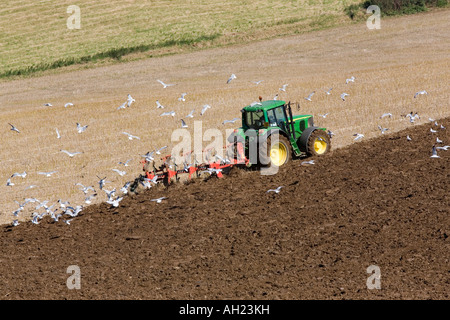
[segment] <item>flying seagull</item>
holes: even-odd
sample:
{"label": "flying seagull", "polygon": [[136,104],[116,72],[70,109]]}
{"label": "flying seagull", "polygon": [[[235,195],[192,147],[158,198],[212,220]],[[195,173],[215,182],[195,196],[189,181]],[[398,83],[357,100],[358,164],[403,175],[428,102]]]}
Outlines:
{"label": "flying seagull", "polygon": [[181,97],[178,98],[179,101],[183,101],[184,102],[186,100],[185,97],[187,94],[188,93],[183,93],[182,92]]}
{"label": "flying seagull", "polygon": [[82,133],[83,132],[87,129],[88,125],[82,126],[78,123],[77,124],[77,129],[78,133]]}
{"label": "flying seagull", "polygon": [[166,88],[170,86],[174,86],[174,84],[166,84],[162,81],[161,80],[157,80],[159,83],[163,85],[163,88]]}
{"label": "flying seagull", "polygon": [[61,137],[58,129],[56,128],[55,128],[57,136],[57,139],[60,139]]}
{"label": "flying seagull", "polygon": [[415,93],[414,98],[415,98],[419,95],[429,94],[426,92],[428,91],[423,90],[421,91],[419,91]]}
{"label": "flying seagull", "polygon": [[232,80],[237,78],[235,74],[231,74],[230,78],[227,80],[227,84],[229,84]]}
{"label": "flying seagull", "polygon": [[66,150],[59,150],[62,152],[66,153],[69,157],[73,157],[78,154],[80,154],[83,152],[73,152],[73,153]]}
{"label": "flying seagull", "polygon": [[448,151],[450,147],[450,145],[445,145],[447,146],[440,147],[436,147],[436,149]]}
{"label": "flying seagull", "polygon": [[224,120],[222,123],[223,125],[227,123],[233,123],[241,118],[236,118],[238,117],[234,118],[231,120]]}
{"label": "flying seagull", "polygon": [[10,123],[8,124],[12,127],[11,128],[10,130],[15,131],[18,133],[20,133],[20,132],[15,126]]}
{"label": "flying seagull", "polygon": [[392,118],[392,114],[390,113],[385,113],[381,115],[380,118],[380,119],[384,119],[382,118],[389,116],[387,117]]}
{"label": "flying seagull", "polygon": [[155,202],[159,203],[163,202],[161,201],[168,198],[166,197],[162,197],[155,199],[151,199],[151,201],[155,201]]}
{"label": "flying seagull", "polygon": [[348,93],[342,93],[341,96],[340,96],[343,101],[345,101],[345,97],[349,95]]}
{"label": "flying seagull", "polygon": [[188,126],[182,118],[181,120],[181,127],[183,128],[187,128]]}
{"label": "flying seagull", "polygon": [[127,105],[129,108],[134,101],[135,103],[135,99],[133,98],[132,97],[130,94],[128,94],[127,99]]}
{"label": "flying seagull", "polygon": [[174,112],[176,111],[172,111],[170,112],[165,112],[160,115],[161,116],[169,116],[169,115],[173,117],[174,117],[176,113]]}
{"label": "flying seagull", "polygon": [[354,137],[354,141],[356,141],[361,139],[365,136],[362,134],[359,133],[352,135],[356,137],[355,139]]}
{"label": "flying seagull", "polygon": [[25,178],[27,176],[27,172],[25,170],[23,173],[19,173],[17,172],[11,175],[11,179],[12,178],[19,176],[23,178]]}
{"label": "flying seagull", "polygon": [[283,186],[280,186],[275,189],[270,189],[265,192],[267,193],[274,192],[278,194]]}
{"label": "flying seagull", "polygon": [[164,108],[164,106],[158,101],[160,100],[156,100],[157,108]]}
{"label": "flying seagull", "polygon": [[315,92],[314,90],[311,94],[310,93],[308,97],[305,97],[305,100],[309,101],[313,101],[311,99]]}
{"label": "flying seagull", "polygon": [[323,117],[321,118],[326,118],[326,116],[330,113],[327,113],[323,114],[319,114],[319,116]]}
{"label": "flying seagull", "polygon": [[432,155],[429,157],[434,158],[439,158],[441,157],[437,155],[437,150],[435,146],[436,145],[433,145],[432,150]]}
{"label": "flying seagull", "polygon": [[118,164],[121,164],[125,166],[129,166],[128,163],[133,159],[128,159],[127,161],[123,162],[118,162]]}
{"label": "flying seagull", "polygon": [[121,133],[127,135],[129,140],[137,139],[139,140],[141,139],[137,136],[135,136],[131,134],[126,132],[123,132]]}
{"label": "flying seagull", "polygon": [[115,199],[110,199],[107,201],[106,201],[107,203],[112,205],[113,207],[117,207],[119,206],[119,202],[124,198],[122,197],[118,197]]}
{"label": "flying seagull", "polygon": [[44,176],[49,177],[53,174],[57,172],[58,171],[52,171],[48,172],[38,172],[38,174],[42,175],[46,175]]}
{"label": "flying seagull", "polygon": [[304,161],[300,164],[303,165],[314,165],[315,164],[315,160],[310,160],[308,161]]}
{"label": "flying seagull", "polygon": [[155,151],[156,154],[160,155],[162,150],[166,149],[167,147],[168,146],[164,146]]}
{"label": "flying seagull", "polygon": [[68,102],[70,103],[67,103],[63,106],[66,108],[70,106],[73,106],[75,104]]}
{"label": "flying seagull", "polygon": [[330,88],[327,92],[326,90],[326,94],[329,95],[331,94],[331,90],[334,88]]}
{"label": "flying seagull", "polygon": [[283,84],[281,88],[278,89],[281,91],[287,92],[286,91],[286,89],[289,84]]}
{"label": "flying seagull", "polygon": [[258,81],[253,81],[253,83],[255,83],[257,85],[261,83],[261,82],[265,80],[260,80]]}
{"label": "flying seagull", "polygon": [[194,117],[193,112],[194,114],[195,109],[191,111],[186,117],[187,118],[193,118]]}
{"label": "flying seagull", "polygon": [[201,111],[200,114],[201,116],[205,113],[207,109],[211,108],[211,106],[207,104],[203,106]]}
{"label": "flying seagull", "polygon": [[354,82],[355,78],[354,76],[350,77],[352,78],[346,79],[346,84],[348,84],[350,82]]}
{"label": "flying seagull", "polygon": [[124,176],[126,173],[127,172],[116,169],[112,169],[112,171],[114,171],[120,175],[120,176]]}
{"label": "flying seagull", "polygon": [[381,132],[382,134],[386,133],[384,132],[390,129],[387,128],[384,128],[379,125],[378,124],[378,128]]}

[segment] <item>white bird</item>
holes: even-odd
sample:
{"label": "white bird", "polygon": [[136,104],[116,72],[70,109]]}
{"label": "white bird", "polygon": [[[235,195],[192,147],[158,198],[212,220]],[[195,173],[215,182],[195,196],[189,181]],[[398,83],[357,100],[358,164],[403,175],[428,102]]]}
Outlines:
{"label": "white bird", "polygon": [[73,106],[75,104],[68,102],[70,103],[67,103],[63,106],[66,108],[70,106]]}
{"label": "white bird", "polygon": [[23,178],[25,178],[27,176],[27,172],[25,171],[21,173],[19,173],[17,172],[11,175],[11,179],[12,178],[19,176]]}
{"label": "white bird", "polygon": [[161,201],[168,198],[166,197],[162,197],[155,199],[151,199],[151,201],[155,201],[155,202],[159,203],[163,202]]}
{"label": "white bird", "polygon": [[335,135],[331,130],[327,130],[327,133],[330,139]]}
{"label": "white bird", "polygon": [[186,100],[185,97],[187,94],[188,93],[183,93],[182,92],[181,97],[178,98],[179,101],[183,101],[184,102]]}
{"label": "white bird", "polygon": [[82,133],[83,132],[87,129],[88,125],[82,126],[78,123],[77,124],[77,129],[78,133]]}
{"label": "white bird", "polygon": [[123,194],[127,194],[128,192],[128,190],[131,184],[131,182],[126,182],[123,187],[122,186],[120,190]]}
{"label": "white bird", "polygon": [[211,108],[211,106],[207,104],[205,104],[202,108],[201,112],[200,113],[201,117],[207,110],[207,109]]}
{"label": "white bird", "polygon": [[45,103],[44,106],[47,106],[51,107],[54,106],[50,103]]}
{"label": "white bird", "polygon": [[426,92],[428,91],[423,90],[421,91],[419,91],[415,93],[414,98],[415,98],[419,95],[429,94]]}
{"label": "white bird", "polygon": [[274,192],[278,194],[284,186],[280,186],[275,189],[270,189],[265,192],[267,193]]}
{"label": "white bird", "polygon": [[440,140],[437,136],[436,141],[436,143],[441,143],[444,141]]}
{"label": "white bird", "polygon": [[330,88],[327,92],[326,90],[326,94],[329,95],[331,94],[331,90],[334,88]]}
{"label": "white bird", "polygon": [[118,164],[121,164],[125,166],[129,166],[128,163],[133,159],[128,159],[127,161],[123,162],[118,162]]}
{"label": "white bird", "polygon": [[439,158],[441,157],[437,155],[437,150],[435,146],[433,144],[432,151],[432,155],[429,157],[434,158]]}
{"label": "white bird", "polygon": [[12,225],[14,226],[18,226],[19,224],[18,220],[16,218],[14,221],[13,219]]}
{"label": "white bird", "polygon": [[162,150],[166,149],[167,147],[168,146],[164,146],[156,150],[155,151],[156,154],[160,155]]}
{"label": "white bird", "polygon": [[66,206],[70,205],[70,202],[68,201],[63,201],[60,199],[59,198],[57,202],[60,204],[60,208],[66,208]]}
{"label": "white bird", "polygon": [[64,153],[65,153],[70,157],[74,157],[75,155],[82,154],[82,152],[70,152],[66,150],[59,150]]}
{"label": "white bird", "polygon": [[135,99],[133,98],[132,97],[130,94],[128,94],[127,99],[127,107],[130,107],[133,102],[135,102]]}
{"label": "white bird", "polygon": [[416,120],[414,119],[420,119],[420,117],[417,112],[416,114],[415,112],[414,116],[412,111],[411,113],[406,115],[405,117],[410,118],[410,122],[412,123]]}
{"label": "white bird", "polygon": [[166,84],[162,81],[161,80],[157,80],[159,83],[163,85],[163,88],[166,88],[170,86],[174,86],[174,84]]}
{"label": "white bird", "polygon": [[445,145],[447,146],[440,147],[436,147],[436,149],[448,151],[450,147],[450,145]]}
{"label": "white bird", "polygon": [[386,128],[383,128],[379,125],[378,124],[378,128],[381,132],[382,134],[386,133],[384,132],[390,129]]}
{"label": "white bird", "polygon": [[229,84],[232,80],[237,78],[235,74],[231,74],[230,78],[227,80],[227,84]]}
{"label": "white bird", "polygon": [[11,178],[8,178],[6,185],[7,186],[14,186],[15,185],[12,181],[11,183]]}
{"label": "white bird", "polygon": [[14,132],[20,133],[20,132],[15,126],[10,123],[8,123],[11,127],[11,129],[9,130],[16,131]]}
{"label": "white bird", "polygon": [[437,131],[431,128],[430,127],[430,132],[434,133],[438,132]]}
{"label": "white bird", "polygon": [[129,140],[137,139],[140,140],[140,137],[136,136],[126,132],[123,132],[121,133],[127,135]]}
{"label": "white bird", "polygon": [[59,171],[51,171],[49,172],[38,172],[38,174],[47,176],[48,177],[49,177],[53,174]]}
{"label": "white bird", "polygon": [[154,159],[153,155],[154,151],[152,152],[148,151],[150,152],[148,152],[144,155],[140,155],[145,158],[147,162],[152,162]]}
{"label": "white bird", "polygon": [[348,93],[342,93],[341,96],[340,96],[343,101],[345,101],[345,97],[349,95]]}
{"label": "white bird", "polygon": [[327,113],[323,114],[319,114],[319,116],[323,117],[321,118],[326,118],[326,116],[330,113]]}
{"label": "white bird", "polygon": [[281,88],[278,89],[281,91],[286,92],[286,89],[289,84],[283,84]]}
{"label": "white bird", "polygon": [[188,126],[182,118],[181,120],[181,127],[183,128],[187,128]]}
{"label": "white bird", "polygon": [[406,138],[407,138],[407,141],[411,141],[412,140],[410,136],[408,134]]}
{"label": "white bird", "polygon": [[260,80],[258,81],[253,81],[253,83],[255,83],[257,85],[264,81],[265,80]]}
{"label": "white bird", "polygon": [[305,100],[309,101],[313,101],[311,99],[312,97],[315,93],[315,91],[311,92],[313,93],[310,93],[308,97],[305,97]]}
{"label": "white bird", "polygon": [[355,139],[354,137],[354,141],[356,141],[362,139],[364,136],[364,134],[357,133],[357,134],[352,135],[356,137]]}
{"label": "white bird", "polygon": [[91,195],[90,195],[85,198],[85,202],[86,204],[90,204],[92,203],[92,199],[96,196],[97,196],[97,194],[93,194]]}
{"label": "white bird", "polygon": [[55,128],[57,136],[57,139],[60,139],[61,137],[58,129],[56,128]]}
{"label": "white bird", "polygon": [[194,117],[193,112],[194,114],[195,109],[191,111],[186,117],[187,118],[193,118]]}
{"label": "white bird", "polygon": [[278,93],[274,96],[273,100],[278,100],[278,95],[279,97]]}
{"label": "white bird", "polygon": [[440,128],[441,129],[445,129],[445,128],[441,123]]}
{"label": "white bird", "polygon": [[33,217],[31,221],[33,224],[39,224],[38,220],[38,216],[37,215]]}
{"label": "white bird", "polygon": [[310,160],[308,161],[304,161],[300,164],[303,165],[314,165],[315,164],[315,160]]}
{"label": "white bird", "polygon": [[81,189],[85,195],[86,194],[87,194],[89,190],[93,190],[91,191],[95,192],[95,188],[94,190],[93,186],[87,186],[87,187],[80,183],[75,184],[78,185],[82,187]]}
{"label": "white bird", "polygon": [[68,225],[70,225],[70,224],[73,219],[68,219],[70,220],[64,220],[62,221]]}
{"label": "white bird", "polygon": [[127,173],[124,171],[122,171],[117,169],[113,169],[111,170],[117,173],[121,176],[123,176]]}
{"label": "white bird", "polygon": [[262,103],[257,101],[255,101],[251,103],[250,106],[252,107],[256,105],[261,105],[262,107]]}
{"label": "white bird", "polygon": [[117,110],[124,109],[127,107],[127,101],[125,102],[117,108]]}
{"label": "white bird", "polygon": [[162,116],[169,116],[169,115],[173,117],[174,117],[176,113],[174,112],[176,111],[173,111],[169,112],[165,112],[159,115]]}
{"label": "white bird", "polygon": [[158,101],[160,100],[156,100],[157,108],[166,108]]}
{"label": "white bird", "polygon": [[234,118],[231,120],[224,120],[222,123],[223,125],[227,123],[233,123],[240,119],[241,118],[236,118],[238,117]]}
{"label": "white bird", "polygon": [[390,118],[392,118],[392,114],[390,113],[385,113],[381,115],[380,118],[381,119],[388,116]]}
{"label": "white bird", "polygon": [[111,199],[105,202],[107,202],[107,203],[112,205],[113,207],[117,207],[119,206],[119,202],[124,199],[122,198],[124,197],[118,197],[115,199]]}
{"label": "white bird", "polygon": [[35,185],[31,185],[27,186],[24,190],[27,190],[38,187]]}
{"label": "white bird", "polygon": [[220,169],[212,168],[208,168],[207,171],[204,171],[210,174],[211,176],[214,172],[217,176],[218,173],[222,172],[222,169],[218,168]]}
{"label": "white bird", "polygon": [[115,187],[114,189],[110,190],[103,189],[103,190],[106,194],[108,199],[111,200],[114,195],[115,195],[116,189]]}
{"label": "white bird", "polygon": [[354,82],[355,78],[354,76],[350,77],[352,78],[346,79],[346,84],[348,84],[350,82]]}
{"label": "white bird", "polygon": [[102,190],[105,184],[106,182],[107,184],[106,177],[105,178],[101,178],[97,176],[97,178],[98,178],[100,179],[98,183],[101,190]]}

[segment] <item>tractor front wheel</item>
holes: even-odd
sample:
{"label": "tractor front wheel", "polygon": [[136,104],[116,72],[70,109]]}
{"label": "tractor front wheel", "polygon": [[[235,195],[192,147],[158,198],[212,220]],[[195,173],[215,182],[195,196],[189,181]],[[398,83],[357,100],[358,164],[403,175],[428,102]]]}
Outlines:
{"label": "tractor front wheel", "polygon": [[321,130],[316,130],[311,133],[311,134],[308,140],[307,147],[307,151],[306,151],[308,156],[319,156],[325,154],[329,151],[331,146],[330,139],[328,135],[325,131]]}

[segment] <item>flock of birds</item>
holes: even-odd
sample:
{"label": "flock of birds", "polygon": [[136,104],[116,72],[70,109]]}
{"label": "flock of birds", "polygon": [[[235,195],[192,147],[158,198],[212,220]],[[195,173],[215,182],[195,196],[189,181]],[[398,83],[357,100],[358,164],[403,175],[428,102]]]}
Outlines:
{"label": "flock of birds", "polygon": [[[71,205],[70,202],[59,199],[54,205],[49,205],[49,200],[41,201],[35,198],[26,198],[22,203],[15,201],[20,207],[13,211],[13,226],[19,225],[19,214],[28,206],[35,204],[31,218],[32,224],[37,224],[45,216],[49,216],[56,222],[61,221],[68,224],[84,209],[83,205]],[[98,190],[92,186],[86,186],[80,183],[75,184],[83,192],[86,204],[91,204],[93,199],[101,192],[105,194],[107,203],[117,208],[128,192],[131,182],[126,182],[118,191],[115,187],[109,190],[104,186],[111,182],[98,176]],[[448,150],[450,146],[446,145],[437,137],[432,149],[431,158],[439,158],[437,150]],[[13,179],[26,178],[27,171],[13,173],[7,180],[6,186],[11,187],[15,185]],[[150,162],[154,161],[154,155],[162,152],[168,146],[164,146],[140,156]],[[157,177],[150,179],[145,178],[140,182],[144,188],[148,189],[157,184]],[[136,101],[129,93],[126,101],[118,107],[117,110],[129,108]],[[445,129],[444,125],[439,125],[436,120],[429,118],[434,125],[430,130],[433,134]],[[417,114],[412,112],[403,116],[413,123],[421,117]],[[194,117],[195,108],[181,120],[181,128],[189,127],[184,119]],[[79,134],[85,133],[89,126],[76,123],[76,129]],[[72,152],[63,149],[59,150],[71,158],[82,153],[78,151]],[[50,177],[58,172],[58,170],[37,173],[46,177]],[[220,173],[222,169],[209,168],[206,172],[211,175]],[[160,117],[168,116],[175,117],[175,111],[161,112]],[[127,132],[121,132],[130,140],[141,138]],[[428,94],[424,89],[414,94],[414,99]],[[205,103],[200,112],[201,117],[211,106]],[[266,192],[279,194],[283,186],[274,189],[270,189]],[[354,133],[355,141],[361,140],[365,135],[361,133]],[[304,100],[311,102],[316,91],[312,91]],[[347,85],[356,81],[354,75],[344,81]],[[168,197],[162,197],[150,200],[160,204]],[[238,77],[233,73],[225,83],[229,84]],[[300,165],[314,165],[316,160],[303,161]],[[162,85],[163,89],[176,85],[164,83],[160,80],[156,80]],[[117,175],[124,176],[127,171],[112,169]],[[234,118],[230,120],[224,120],[221,124],[233,123],[241,119]],[[185,102],[187,93],[183,92],[177,101]],[[166,107],[156,99],[156,109],[163,109]],[[14,125],[10,123],[11,130],[19,134],[21,131]],[[381,135],[390,129],[378,125]],[[128,167],[132,158],[118,164]],[[283,84],[278,91],[286,92],[288,84]],[[339,96],[344,102],[349,94],[344,92]],[[226,164],[227,159],[216,156],[216,160]],[[379,118],[393,117],[392,113],[384,113]],[[331,95],[333,88],[329,88],[324,94]],[[64,105],[65,108],[72,107],[73,103],[69,102]],[[330,138],[334,136],[334,132],[327,130]],[[185,170],[189,170],[190,164],[185,162]],[[265,80],[259,80],[252,83],[258,85]],[[57,139],[61,138],[58,129],[56,128]],[[329,113],[318,115],[325,119]],[[278,92],[272,99],[277,100],[279,96]],[[47,103],[43,106],[53,107],[51,103]],[[256,101],[250,105],[261,104]],[[412,140],[408,135],[407,141]],[[26,188],[36,187],[32,185]]]}

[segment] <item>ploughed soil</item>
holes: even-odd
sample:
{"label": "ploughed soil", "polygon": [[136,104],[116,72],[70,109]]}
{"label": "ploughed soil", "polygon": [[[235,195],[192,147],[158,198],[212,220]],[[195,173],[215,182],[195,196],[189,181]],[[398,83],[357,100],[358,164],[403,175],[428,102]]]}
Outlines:
{"label": "ploughed soil", "polygon": [[[199,178],[188,183],[175,183],[168,187],[155,187],[149,190],[138,189],[138,194],[126,197],[116,209],[105,203],[87,207],[68,224],[45,217],[38,226],[26,221],[15,227],[3,225],[0,230],[0,298],[6,299],[269,299],[448,299],[450,295],[450,160],[450,151],[438,150],[439,158],[430,158],[432,147],[437,137],[450,145],[450,118],[438,121],[448,129],[440,129],[431,123],[415,126],[397,133],[387,133],[375,139],[357,141],[348,147],[335,150],[322,157],[317,157],[315,165],[301,165],[302,159],[293,160],[274,175],[262,175],[260,171],[234,168],[223,178]],[[81,289],[69,289],[66,283],[71,274],[66,271],[73,264],[80,268]],[[380,271],[380,289],[368,289],[367,280],[372,274],[366,270],[374,264]],[[161,196],[168,197],[161,204],[150,200]],[[265,192],[282,185],[280,194]]]}

